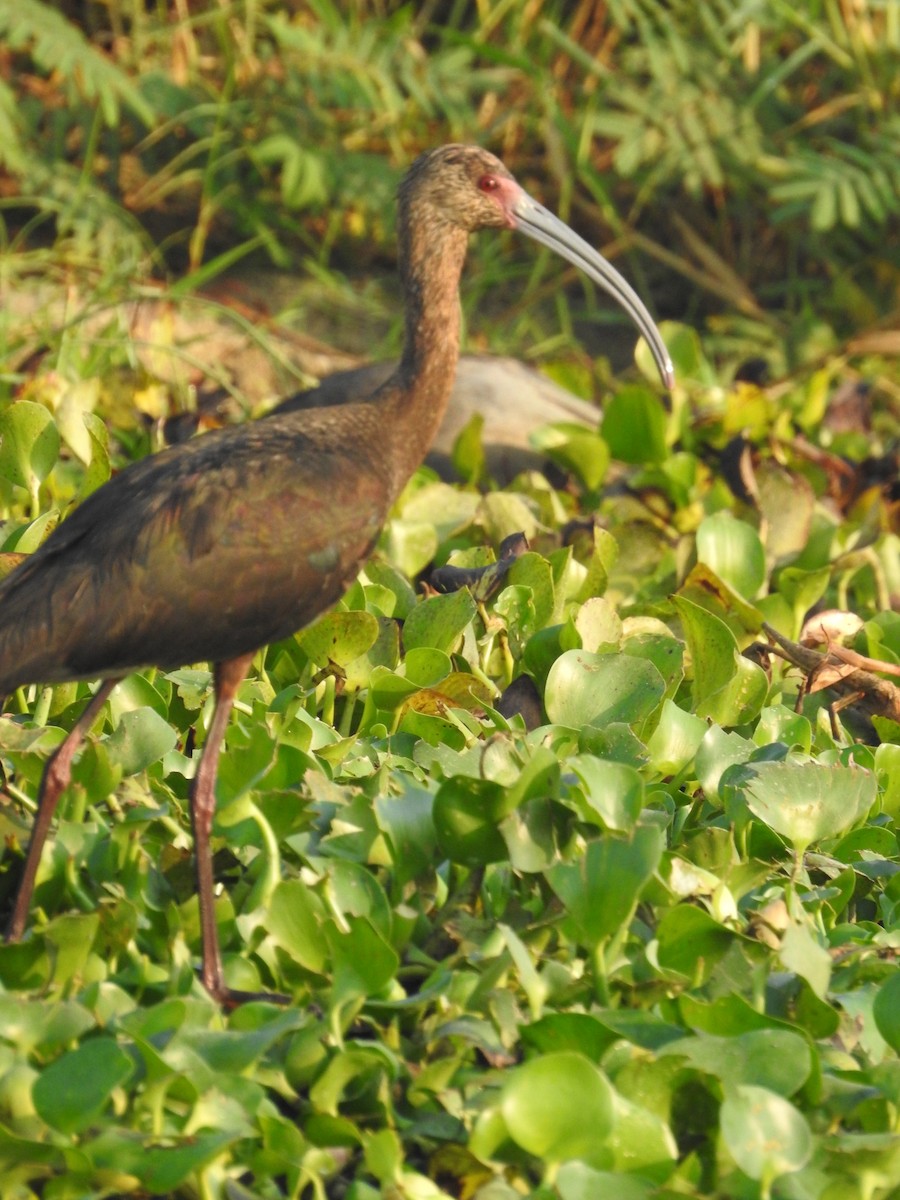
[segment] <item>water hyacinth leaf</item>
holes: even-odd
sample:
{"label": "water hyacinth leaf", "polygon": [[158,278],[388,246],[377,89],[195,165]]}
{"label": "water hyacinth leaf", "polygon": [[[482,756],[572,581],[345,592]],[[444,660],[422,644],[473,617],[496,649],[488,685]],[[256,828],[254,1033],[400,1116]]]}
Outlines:
{"label": "water hyacinth leaf", "polygon": [[103,484],[110,478],[111,470],[109,451],[109,434],[106,424],[94,413],[85,413],[82,419],[89,436],[90,448],[90,458],[83,474],[79,490],[80,497],[84,498]]}
{"label": "water hyacinth leaf", "polygon": [[106,740],[106,750],[112,763],[121,767],[124,775],[134,775],[158,761],[177,744],[177,732],[153,708],[143,707],[123,713],[118,725]]}
{"label": "water hyacinth leaf", "polygon": [[821,598],[827,588],[831,575],[830,565],[811,570],[804,570],[799,568],[789,567],[781,571],[778,577],[778,588],[780,593],[787,601],[793,611],[795,627],[792,632],[792,636],[798,636],[805,615]]}
{"label": "water hyacinth leaf", "polygon": [[588,725],[602,726],[615,722],[642,727],[658,709],[665,695],[665,682],[651,662],[620,653],[600,655],[581,650],[569,650],[559,656],[550,668],[545,689],[545,705],[549,721],[576,729]]}
{"label": "water hyacinth leaf", "polygon": [[334,966],[334,995],[337,1004],[344,1004],[349,1000],[378,994],[390,984],[397,970],[399,958],[396,952],[383,935],[367,917],[345,917],[346,929],[340,929],[332,922],[327,922],[324,927]]}
{"label": "water hyacinth leaf", "polygon": [[696,715],[710,719],[724,726],[743,724],[756,716],[764,704],[768,690],[767,676],[758,665],[740,655],[734,636],[724,621],[682,596],[675,596],[673,601],[681,620],[693,667],[692,697]]}
{"label": "water hyacinth leaf", "polygon": [[805,754],[809,754],[812,746],[812,727],[808,718],[782,705],[773,705],[763,709],[753,734],[753,741],[760,746],[780,742],[793,749],[798,749]]}
{"label": "water hyacinth leaf", "polygon": [[808,1041],[799,1034],[783,1029],[760,1029],[737,1034],[730,1037],[710,1035],[693,1036],[668,1043],[660,1053],[682,1056],[693,1066],[718,1078],[726,1085],[752,1085],[762,1087],[784,1097],[789,1097],[799,1090],[808,1079],[812,1068],[812,1055]]}
{"label": "water hyacinth leaf", "polygon": [[588,490],[596,490],[605,478],[610,463],[610,452],[606,441],[595,432],[581,424],[563,421],[541,427],[528,434],[531,445],[565,470],[574,474]]}
{"label": "water hyacinth leaf", "polygon": [[629,832],[634,827],[644,803],[644,790],[642,778],[634,768],[621,763],[606,761],[591,754],[572,757],[567,764],[582,784],[570,798],[575,802],[583,819],[599,822],[608,829],[619,832]]}
{"label": "water hyacinth leaf", "polygon": [[92,438],[84,416],[92,413],[97,404],[100,391],[100,380],[96,376],[67,383],[58,400],[55,410],[55,422],[62,438],[84,465],[89,465],[92,457]]}
{"label": "water hyacinth leaf", "polygon": [[667,414],[658,396],[649,388],[642,384],[630,384],[619,388],[604,404],[601,432],[613,458],[629,463],[662,463],[667,454],[666,430]]}
{"label": "water hyacinth leaf", "polygon": [[613,1197],[617,1200],[651,1200],[654,1195],[658,1194],[656,1185],[645,1178],[632,1177],[619,1171],[609,1172],[595,1169],[582,1162],[572,1161],[562,1164],[555,1178],[555,1189],[561,1200],[597,1200],[601,1197]]}
{"label": "water hyacinth leaf", "polygon": [[327,614],[297,635],[299,645],[314,663],[323,667],[333,663],[342,667],[369,651],[378,638],[379,628],[377,619],[370,613],[358,610],[350,611],[335,611]]}
{"label": "water hyacinth leaf", "polygon": [[594,1064],[578,1052],[560,1051],[532,1060],[512,1071],[503,1088],[500,1109],[510,1137],[527,1152],[545,1161],[560,1162],[573,1159],[607,1165],[609,1157],[604,1145],[612,1130],[614,1119],[614,1091],[606,1078]]}
{"label": "water hyacinth leaf", "polygon": [[784,931],[778,957],[786,969],[805,979],[816,996],[822,1001],[826,999],[831,976],[832,960],[827,948],[823,946],[811,928],[808,920],[792,920]]}
{"label": "water hyacinth leaf", "polygon": [[658,928],[658,958],[661,967],[674,971],[694,981],[706,980],[717,962],[726,954],[736,935],[701,908],[685,904],[680,904],[664,913]]}
{"label": "water hyacinth leaf", "polygon": [[507,537],[516,532],[522,533],[530,544],[542,527],[534,507],[525,496],[509,491],[489,492],[481,498],[477,513],[477,522],[483,526],[487,540],[497,546]]}
{"label": "water hyacinth leaf", "polygon": [[545,1054],[565,1050],[577,1050],[593,1061],[598,1061],[609,1046],[619,1037],[596,1017],[586,1013],[568,1012],[552,1012],[522,1027],[521,1034],[524,1045]]}
{"label": "water hyacinth leaf", "polygon": [[186,1139],[179,1145],[159,1147],[141,1147],[131,1167],[131,1173],[135,1174],[145,1188],[153,1195],[165,1195],[182,1186],[204,1166],[214,1160],[228,1144],[236,1140],[233,1132],[201,1132]]}
{"label": "water hyacinth leaf", "polygon": [[410,613],[403,625],[403,643],[407,650],[422,646],[434,647],[450,654],[456,649],[466,627],[476,615],[476,605],[467,588],[454,592],[429,598],[419,603]]}
{"label": "water hyacinth leaf", "polygon": [[766,549],[770,560],[776,564],[792,560],[804,550],[808,542],[817,500],[809,481],[798,471],[788,471],[771,461],[763,461],[756,470],[759,509],[766,522]]}
{"label": "water hyacinth leaf", "polygon": [[270,900],[266,923],[267,931],[274,941],[286,951],[289,956],[308,970],[318,973],[324,969],[327,953],[327,944],[322,928],[323,912],[321,904],[311,891],[298,880],[284,880],[277,885]]}
{"label": "water hyacinth leaf", "polygon": [[56,1001],[44,1001],[34,1000],[24,1006],[18,996],[0,994],[0,1040],[28,1055],[37,1050],[44,1058],[97,1026],[96,1017],[81,1005],[72,1000]]}
{"label": "water hyacinth leaf", "polygon": [[48,947],[52,947],[53,981],[59,986],[79,976],[84,969],[93,948],[100,921],[99,913],[87,913],[63,913],[53,919],[46,928],[45,935]]}
{"label": "water hyacinth leaf", "polygon": [[553,620],[556,607],[556,596],[551,565],[543,556],[533,552],[527,552],[514,560],[506,580],[510,586],[523,587],[529,590],[534,613],[535,628],[540,629]]}
{"label": "water hyacinth leaf", "polygon": [[608,837],[589,842],[578,862],[557,864],[546,872],[548,883],[564,905],[589,947],[597,946],[601,941],[615,935],[630,921],[642,891],[658,866],[663,851],[664,837],[658,826],[637,826],[630,840]]}
{"label": "water hyacinth leaf", "polygon": [[671,636],[644,632],[626,637],[621,646],[624,652],[637,658],[646,659],[654,664],[667,684],[667,695],[672,698],[683,678],[684,645],[681,641]]}
{"label": "water hyacinth leaf", "polygon": [[725,511],[705,518],[701,523],[696,534],[698,560],[707,565],[730,587],[747,599],[754,599],[765,581],[766,571],[765,555],[757,530]]}
{"label": "water hyacinth leaf", "polygon": [[614,1097],[614,1125],[610,1138],[610,1145],[613,1155],[613,1167],[621,1173],[631,1172],[664,1181],[668,1176],[678,1156],[678,1147],[669,1125],[656,1113],[616,1093]]}
{"label": "water hyacinth leaf", "polygon": [[[33,520],[20,527],[5,540],[4,549],[25,556],[37,550],[59,523],[60,513],[55,509],[50,509]],[[19,565],[15,561],[12,566]]]}
{"label": "water hyacinth leaf", "polygon": [[501,823],[499,828],[507,847],[510,865],[520,873],[534,873],[546,870],[557,857],[554,823],[550,805],[542,798],[524,804],[509,814]]}
{"label": "water hyacinth leaf", "polygon": [[676,775],[688,766],[695,757],[709,727],[705,721],[684,711],[667,698],[663,705],[659,722],[647,742],[647,749],[654,768],[662,776]]}
{"label": "water hyacinth leaf", "polygon": [[585,601],[580,607],[574,619],[574,626],[580,638],[581,648],[591,652],[597,652],[603,647],[619,648],[622,632],[622,623],[611,602],[606,597],[594,596]]}
{"label": "water hyacinth leaf", "polygon": [[874,1019],[879,1032],[884,1039],[895,1052],[900,1054],[900,971],[896,971],[880,985],[874,999],[873,1008]]}
{"label": "water hyacinth leaf", "polygon": [[415,578],[432,560],[438,548],[439,540],[433,524],[422,520],[408,520],[401,517],[397,517],[388,521],[383,535],[385,552],[392,566],[404,574],[409,579]]}
{"label": "water hyacinth leaf", "polygon": [[766,1185],[785,1173],[799,1170],[809,1161],[813,1147],[812,1136],[807,1122],[797,1108],[787,1100],[768,1089],[752,1085],[739,1085],[728,1090],[720,1111],[721,1134],[726,1148],[742,1171],[753,1179],[764,1181]]}
{"label": "water hyacinth leaf", "polygon": [[[678,596],[690,601],[721,619],[737,635],[760,630],[765,619],[762,607],[745,599],[719,576],[710,566],[703,562],[697,562],[691,569],[678,591]],[[781,602],[779,597],[770,595],[766,599],[769,604]]]}
{"label": "water hyacinth leaf", "polygon": [[374,799],[375,813],[380,828],[388,839],[392,854],[392,869],[398,883],[402,884],[426,871],[432,863],[436,847],[436,833],[432,813],[435,799],[430,792],[416,786],[409,780],[405,780],[404,790],[398,795],[379,795]]}
{"label": "water hyacinth leaf", "polygon": [[836,836],[860,820],[871,810],[877,795],[877,782],[874,773],[855,767],[795,759],[748,763],[731,767],[721,780],[727,810],[732,813],[745,809],[790,842],[797,854],[802,854],[811,845],[824,839]]}
{"label": "water hyacinth leaf", "polygon": [[484,415],[474,411],[457,436],[452,447],[451,458],[454,470],[463,481],[470,484],[477,483],[485,473],[486,460],[482,439],[482,432],[484,425]]}
{"label": "water hyacinth leaf", "polygon": [[[662,321],[659,327],[673,363],[676,379],[681,383],[690,380],[708,387],[716,384],[717,376],[704,353],[699,335],[690,325],[674,321]],[[653,383],[657,383],[659,376],[651,351],[645,339],[641,338],[636,345],[635,360],[642,374]]]}
{"label": "water hyacinth leaf", "polygon": [[707,729],[696,753],[695,766],[697,777],[706,795],[714,799],[720,798],[719,787],[722,777],[729,767],[747,762],[756,753],[757,748],[753,742],[734,732],[726,732],[714,725]]}
{"label": "water hyacinth leaf", "polygon": [[509,813],[507,789],[489,780],[457,776],[443,781],[434,799],[433,818],[440,851],[452,861],[472,866],[477,866],[504,860],[507,854],[506,843],[498,827],[499,822]]}
{"label": "water hyacinth leaf", "polygon": [[0,412],[0,475],[34,494],[56,464],[60,447],[60,435],[52,415],[44,405],[22,399]]}
{"label": "water hyacinth leaf", "polygon": [[46,1067],[35,1082],[32,1095],[35,1107],[42,1120],[62,1133],[73,1134],[88,1127],[102,1112],[109,1101],[113,1091],[129,1078],[133,1069],[132,1059],[112,1037],[97,1037],[85,1042]]}

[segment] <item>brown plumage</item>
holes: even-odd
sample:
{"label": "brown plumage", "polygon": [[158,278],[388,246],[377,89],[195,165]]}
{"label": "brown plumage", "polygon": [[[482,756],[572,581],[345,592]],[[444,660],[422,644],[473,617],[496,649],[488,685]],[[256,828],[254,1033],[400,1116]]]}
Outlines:
{"label": "brown plumage", "polygon": [[211,433],[132,465],[92,495],[0,587],[0,695],[26,683],[102,678],[103,684],[45,770],[26,866],[7,934],[12,941],[23,933],[41,850],[60,794],[69,782],[72,758],[118,678],[141,666],[173,667],[207,659],[215,663],[216,710],[191,790],[202,935],[202,982],[215,997],[228,1004],[246,998],[225,985],[215,923],[209,838],[213,819],[216,765],[233,698],[257,649],[302,627],[338,599],[370,552],[393,501],[427,450],[446,408],[459,348],[458,285],[469,233],[479,228],[518,228],[574,261],[624,304],[648,338],[665,383],[671,383],[671,365],[653,322],[635,295],[607,263],[525,194],[499,160],[477,147],[447,146],[422,156],[407,173],[398,195],[399,264],[406,300],[406,335],[403,355],[396,373],[363,403],[275,415],[243,427]]}

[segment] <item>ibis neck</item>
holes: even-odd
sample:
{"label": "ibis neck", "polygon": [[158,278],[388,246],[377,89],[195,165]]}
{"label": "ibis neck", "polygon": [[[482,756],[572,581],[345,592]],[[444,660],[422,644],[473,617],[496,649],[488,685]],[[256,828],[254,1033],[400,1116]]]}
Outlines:
{"label": "ibis neck", "polygon": [[459,282],[467,247],[467,234],[459,228],[412,221],[407,227],[401,248],[400,268],[404,286],[406,307],[406,330],[403,354],[389,403],[397,410],[391,415],[391,424],[401,439],[394,456],[396,492],[401,489],[409,475],[423,460],[432,443],[445,413],[454,381],[459,352],[460,332]]}

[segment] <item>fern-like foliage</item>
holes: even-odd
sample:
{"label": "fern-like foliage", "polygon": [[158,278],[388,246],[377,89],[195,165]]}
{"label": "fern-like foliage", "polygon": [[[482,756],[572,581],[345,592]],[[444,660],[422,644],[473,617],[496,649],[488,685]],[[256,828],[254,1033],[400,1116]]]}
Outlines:
{"label": "fern-like foliage", "polygon": [[[0,36],[12,50],[27,52],[39,69],[53,73],[65,85],[71,102],[88,101],[97,104],[107,126],[114,126],[119,120],[121,104],[127,105],[145,124],[151,124],[154,118],[152,109],[133,82],[107,58],[88,42],[82,32],[45,0],[0,0]],[[5,96],[0,96],[0,120],[6,114],[6,137],[0,137],[0,151],[7,165],[15,169],[21,166],[25,151],[21,142],[22,126],[13,119]]]}

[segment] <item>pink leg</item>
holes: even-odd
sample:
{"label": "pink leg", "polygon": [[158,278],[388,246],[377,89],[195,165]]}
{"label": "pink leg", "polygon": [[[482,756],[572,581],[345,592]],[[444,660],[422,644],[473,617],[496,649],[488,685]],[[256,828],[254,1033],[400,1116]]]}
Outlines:
{"label": "pink leg", "polygon": [[216,705],[212,721],[193,783],[191,795],[191,808],[195,845],[196,874],[201,926],[202,952],[201,981],[212,996],[228,1008],[250,999],[265,999],[280,1003],[288,1003],[288,998],[281,995],[245,993],[228,988],[224,980],[215,914],[214,882],[210,838],[215,810],[215,786],[218,761],[236,691],[245,677],[253,658],[252,654],[213,665]]}
{"label": "pink leg", "polygon": [[12,915],[6,931],[6,942],[15,942],[21,937],[26,923],[41,855],[53,815],[63,792],[70,783],[73,758],[118,680],[110,679],[103,682],[66,738],[46,763],[38,795],[38,809],[32,829],[24,872],[19,887]]}

